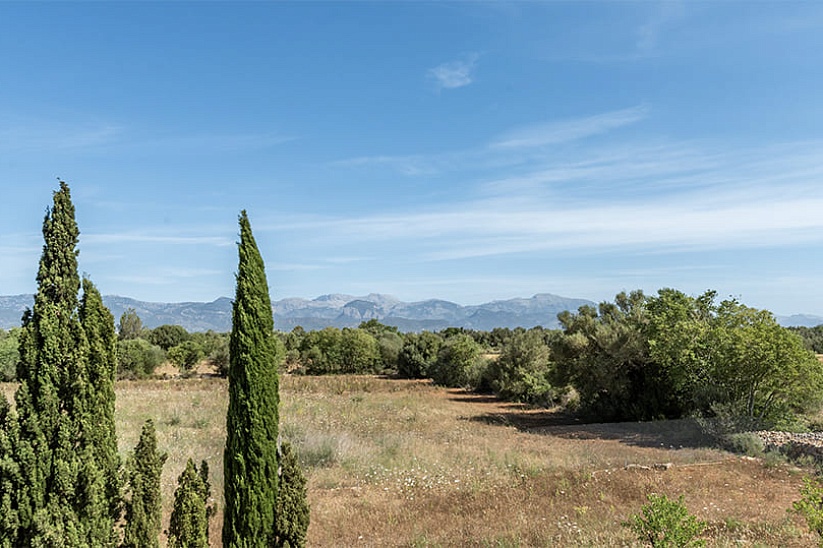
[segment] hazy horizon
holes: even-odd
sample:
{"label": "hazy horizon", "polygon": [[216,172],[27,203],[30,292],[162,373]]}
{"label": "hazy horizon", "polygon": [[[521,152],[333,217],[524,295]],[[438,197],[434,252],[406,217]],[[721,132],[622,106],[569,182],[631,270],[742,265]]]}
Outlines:
{"label": "hazy horizon", "polygon": [[41,223],[59,176],[70,184],[80,231],[80,265],[103,293],[152,302],[208,302],[234,293],[238,213],[246,209],[263,256],[274,300],[339,292],[352,295],[380,292],[410,303],[434,297],[466,305],[548,293],[603,302],[621,291],[673,287],[695,296],[708,289],[780,315],[823,313],[823,111],[819,99],[823,66],[823,4],[767,1],[754,3],[614,2],[272,3],[0,3],[0,45],[13,54],[0,58],[0,183],[3,193],[0,221],[0,294],[32,294],[42,242]]}

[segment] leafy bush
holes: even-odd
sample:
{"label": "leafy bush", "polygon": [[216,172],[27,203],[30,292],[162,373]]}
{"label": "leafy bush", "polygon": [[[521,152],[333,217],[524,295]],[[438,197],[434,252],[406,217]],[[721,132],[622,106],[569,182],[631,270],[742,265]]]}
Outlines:
{"label": "leafy bush", "polygon": [[823,365],[804,346],[800,337],[779,325],[770,312],[747,307],[732,299],[716,303],[716,292],[709,291],[697,297],[691,297],[672,289],[661,289],[655,297],[647,297],[640,291],[618,294],[613,303],[605,302],[596,307],[584,306],[577,313],[563,312],[558,317],[564,331],[552,346],[555,385],[572,385],[579,393],[581,410],[601,421],[648,420],[699,415],[714,417],[717,409],[724,409],[722,420],[731,419],[739,425],[759,424],[770,429],[798,424],[797,416],[820,407],[823,393]]}
{"label": "leafy bush", "polygon": [[226,344],[214,350],[208,357],[209,361],[216,367],[217,374],[223,377],[227,376],[230,360],[230,355],[228,341]]}
{"label": "leafy bush", "polygon": [[302,339],[300,345],[300,360],[304,371],[312,375],[340,373],[340,365],[341,331],[333,327],[327,327],[321,330],[308,332]]}
{"label": "leafy bush", "polygon": [[341,330],[333,327],[328,327],[321,330],[307,333],[301,342],[300,351],[300,361],[305,372],[312,375],[327,374],[356,374],[375,373],[381,361],[380,352],[377,340],[368,331],[357,328],[345,328]]}
{"label": "leafy bush", "polygon": [[10,382],[16,380],[16,369],[19,358],[19,328],[14,328],[6,332],[0,328],[0,382]]}
{"label": "leafy bush", "polygon": [[549,381],[550,369],[550,351],[542,334],[536,331],[518,331],[513,334],[505,345],[499,358],[489,364],[488,376],[491,387],[499,396],[505,399],[545,405],[549,405],[555,397],[555,391]]}
{"label": "leafy bush", "polygon": [[398,374],[405,378],[429,378],[437,360],[439,350],[443,340],[439,335],[428,331],[406,334],[403,346],[398,356]]}
{"label": "leafy bush", "polygon": [[160,347],[166,351],[175,346],[177,346],[190,339],[190,335],[183,326],[175,325],[162,325],[150,331],[148,338],[149,342]]}
{"label": "leafy bush", "polygon": [[485,377],[486,361],[482,356],[479,344],[469,334],[457,334],[447,339],[439,350],[437,360],[431,372],[432,377],[435,383],[450,387],[461,387],[469,389],[479,388]]}
{"label": "leafy bush", "polygon": [[641,514],[635,514],[624,525],[630,528],[636,535],[640,542],[646,542],[655,547],[691,547],[704,546],[706,541],[695,538],[703,532],[707,524],[689,513],[683,502],[682,494],[677,500],[671,500],[665,495],[660,495],[652,493],[647,498],[649,502],[641,507]]}
{"label": "leafy bush", "polygon": [[169,349],[167,355],[169,360],[180,369],[181,373],[189,372],[204,356],[201,346],[191,339]]}
{"label": "leafy bush", "polygon": [[740,432],[728,434],[723,441],[725,446],[733,452],[752,457],[762,457],[765,453],[765,446],[761,438],[752,432]]}
{"label": "leafy bush", "polygon": [[800,491],[801,499],[793,503],[793,511],[798,514],[804,517],[810,530],[817,533],[819,538],[818,545],[823,547],[823,489],[819,483],[807,477],[804,480],[804,484]]}
{"label": "leafy bush", "polygon": [[165,359],[165,353],[162,348],[154,345],[143,339],[138,338],[136,339],[126,339],[118,341],[117,346],[118,377],[122,379],[147,378],[153,375],[155,370]]}

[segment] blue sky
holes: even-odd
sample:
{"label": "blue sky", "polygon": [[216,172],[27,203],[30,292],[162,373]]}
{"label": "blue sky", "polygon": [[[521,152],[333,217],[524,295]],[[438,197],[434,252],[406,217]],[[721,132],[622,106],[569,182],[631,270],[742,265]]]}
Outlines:
{"label": "blue sky", "polygon": [[80,262],[102,292],[152,301],[207,301],[233,295],[238,212],[247,208],[266,266],[273,298],[381,292],[409,301],[435,297],[468,304],[547,292],[602,301],[623,290],[675,287],[693,295],[710,288],[779,314],[823,312],[823,4],[816,2],[488,2],[394,2],[222,3],[216,2],[0,3],[0,295],[34,292],[43,216],[59,177],[70,183],[81,233]]}

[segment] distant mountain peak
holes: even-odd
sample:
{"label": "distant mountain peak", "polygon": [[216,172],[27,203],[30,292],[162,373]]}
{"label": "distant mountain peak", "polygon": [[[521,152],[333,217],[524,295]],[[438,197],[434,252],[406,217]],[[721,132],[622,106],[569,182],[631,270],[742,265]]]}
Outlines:
{"label": "distant mountain peak", "polygon": [[[300,298],[285,298],[272,303],[276,328],[286,332],[299,325],[308,330],[326,327],[354,327],[372,318],[405,331],[440,330],[449,327],[462,327],[480,330],[490,330],[496,327],[532,327],[538,325],[548,328],[558,328],[557,314],[565,310],[575,311],[582,305],[594,305],[592,301],[564,297],[549,293],[539,293],[531,297],[497,300],[478,305],[465,306],[449,301],[435,298],[413,302],[403,302],[392,296],[376,293],[360,296],[332,293],[311,300]],[[120,296],[106,296],[102,299],[117,321],[126,309],[133,308],[146,326],[152,328],[164,324],[181,325],[190,331],[229,331],[231,326],[232,298],[220,297],[211,302],[188,302],[168,303],[146,302]],[[19,327],[23,311],[33,305],[33,295],[0,296],[0,328]],[[813,326],[823,324],[823,317],[799,314],[777,318],[783,326]]]}

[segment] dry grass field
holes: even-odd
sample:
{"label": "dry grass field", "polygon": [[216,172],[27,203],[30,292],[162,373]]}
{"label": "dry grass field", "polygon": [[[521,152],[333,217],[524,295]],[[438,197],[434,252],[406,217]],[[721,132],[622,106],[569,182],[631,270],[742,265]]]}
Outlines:
{"label": "dry grass field", "polygon": [[[711,448],[694,424],[687,421],[608,425],[577,424],[558,414],[418,382],[366,377],[285,377],[281,381],[281,432],[296,445],[307,471],[311,509],[309,546],[640,546],[621,522],[640,509],[648,493],[683,494],[690,511],[710,523],[705,537],[709,546],[816,546],[816,541],[800,518],[786,512],[798,495],[804,472],[789,465],[743,458]],[[164,516],[167,521],[176,481],[188,457],[209,462],[219,510],[222,487],[222,454],[227,393],[225,380],[212,378],[120,382],[117,388],[117,425],[121,451],[125,454],[135,445],[144,419],[155,419],[159,446],[170,454],[163,475]],[[211,526],[212,546],[220,546],[221,513]],[[14,386],[4,384],[3,391],[10,396]]]}

